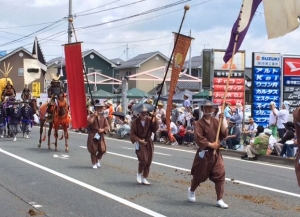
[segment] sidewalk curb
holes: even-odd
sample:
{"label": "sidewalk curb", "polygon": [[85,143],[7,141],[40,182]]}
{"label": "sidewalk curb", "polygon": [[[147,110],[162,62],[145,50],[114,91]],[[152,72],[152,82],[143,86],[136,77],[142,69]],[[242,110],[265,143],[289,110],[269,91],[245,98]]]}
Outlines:
{"label": "sidewalk curb", "polygon": [[[269,155],[261,155],[259,156],[258,157],[258,161],[263,162],[288,166],[294,166],[295,162],[295,159],[292,159],[275,156]],[[244,151],[240,151],[224,149],[220,149],[222,153],[222,155],[227,156],[240,158],[242,156],[246,154],[246,152]],[[194,146],[193,147],[179,146],[173,146],[171,147],[177,149],[192,150],[196,150],[199,148]],[[114,133],[113,135],[108,135],[108,137],[112,138],[117,139]],[[122,140],[126,140],[130,141],[129,137],[127,136]],[[165,146],[169,146],[171,145],[167,145],[159,143],[161,145]]]}
{"label": "sidewalk curb", "polygon": [[[258,157],[258,161],[266,162],[274,164],[277,164],[289,166],[294,166],[295,162],[295,159],[292,159],[286,158],[270,155],[261,155],[259,156]],[[238,151],[225,149],[221,149],[221,151],[224,156],[239,157],[239,158],[247,153],[244,151]]]}

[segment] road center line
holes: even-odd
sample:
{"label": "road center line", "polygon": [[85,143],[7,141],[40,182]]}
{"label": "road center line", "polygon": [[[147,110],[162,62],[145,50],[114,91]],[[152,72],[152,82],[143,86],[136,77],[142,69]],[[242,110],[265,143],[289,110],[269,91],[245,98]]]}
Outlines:
{"label": "road center line", "polygon": [[[228,178],[225,178],[225,180],[230,182],[237,183],[248,186],[266,190],[274,192],[283,194],[300,198],[300,194],[296,194],[294,193],[281,190],[264,186],[250,183],[242,181],[232,179]],[[190,172],[190,169],[187,169],[170,165],[156,162],[152,161],[152,164],[179,170],[183,171]],[[106,152],[109,154],[126,158],[137,160],[137,158],[121,154],[110,152]],[[78,146],[81,148],[87,149],[83,146]]]}
{"label": "road center line", "polygon": [[[294,170],[294,168],[292,167],[283,166],[274,164],[267,163],[254,161],[247,161],[237,158],[225,156],[223,154],[223,158],[226,159],[228,159],[242,162],[246,163],[257,164],[261,165],[274,167],[279,168],[291,170]],[[180,149],[172,148],[161,146],[156,144],[155,147],[156,148],[164,149],[169,150],[177,151],[179,152],[183,152],[195,154],[196,152],[196,150],[192,151],[188,150],[184,150]],[[106,139],[111,140],[115,140],[120,142],[129,143],[131,142],[127,141],[112,138],[106,137]]]}
{"label": "road center line", "polygon": [[154,217],[167,217],[163,215],[146,208],[119,197],[117,196],[102,190],[93,186],[80,181],[53,170],[23,158],[6,151],[0,148],[0,152],[7,155],[26,163],[33,166],[52,174],[73,183],[90,190],[106,197],[116,201],[127,206]]}
{"label": "road center line", "polygon": [[[253,161],[248,161],[242,160],[238,158],[231,157],[225,156],[223,154],[223,158],[226,159],[238,161],[246,163],[262,165],[267,166],[279,168],[283,169],[294,170],[294,168],[293,167],[289,167],[273,164],[261,162]],[[196,150],[192,151],[188,150],[184,150],[180,149],[166,147],[155,144],[155,148],[166,149],[181,152],[183,152],[195,154],[196,152]],[[117,139],[109,137],[105,137],[105,139],[110,140],[112,140],[125,143],[130,143],[131,145],[131,142],[124,140]],[[80,135],[86,135],[88,134],[79,133],[70,131],[70,133],[72,133]]]}

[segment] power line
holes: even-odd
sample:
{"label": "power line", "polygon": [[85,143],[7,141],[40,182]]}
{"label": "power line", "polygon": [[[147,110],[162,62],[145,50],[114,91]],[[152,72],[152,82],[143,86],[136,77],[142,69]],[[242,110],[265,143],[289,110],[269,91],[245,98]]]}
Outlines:
{"label": "power line", "polygon": [[139,1],[131,3],[130,3],[123,5],[107,9],[106,9],[99,11],[88,13],[79,15],[75,15],[75,17],[86,16],[86,15],[90,15],[103,12],[111,10],[120,8],[136,4],[147,0],[139,0]]}
{"label": "power line", "polygon": [[116,1],[109,3],[99,6],[98,6],[94,8],[93,8],[83,11],[75,13],[74,16],[76,16],[78,14],[90,11],[95,9],[109,5],[117,2],[121,0],[116,0]]}
{"label": "power line", "polygon": [[107,24],[112,23],[129,19],[144,15],[155,12],[168,8],[181,4],[191,1],[192,0],[180,0],[180,1],[170,4],[160,7],[155,8],[144,12],[133,15],[126,17],[118,19],[117,19],[110,21],[97,24],[90,25],[88,26],[84,26],[76,28],[77,29],[84,29],[91,28]]}
{"label": "power line", "polygon": [[14,29],[28,27],[42,25],[52,23],[56,21],[50,21],[52,22],[48,22],[42,23],[32,24],[20,26],[10,27],[0,28],[1,29]]}
{"label": "power line", "polygon": [[9,45],[13,43],[15,43],[23,40],[31,36],[44,30],[49,28],[57,23],[61,22],[64,19],[59,19],[61,20],[56,21],[53,23],[45,27],[44,27],[41,29],[29,34],[22,37],[18,39],[13,40],[0,45],[0,47],[2,46]]}

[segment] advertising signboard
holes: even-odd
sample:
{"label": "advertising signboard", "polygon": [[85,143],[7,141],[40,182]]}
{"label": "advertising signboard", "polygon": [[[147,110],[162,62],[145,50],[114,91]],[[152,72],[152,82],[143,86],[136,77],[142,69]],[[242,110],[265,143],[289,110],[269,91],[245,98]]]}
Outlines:
{"label": "advertising signboard", "polygon": [[282,63],[283,77],[282,81],[283,91],[282,96],[284,101],[288,101],[290,104],[290,108],[289,110],[291,114],[299,105],[300,94],[294,92],[300,92],[300,55],[282,55]]}
{"label": "advertising signboard", "polygon": [[281,92],[281,58],[280,54],[260,53],[252,53],[252,101],[253,105],[251,108],[251,112],[252,116],[257,124],[266,127],[268,126],[270,111],[270,102],[275,102],[278,109],[280,104]]}
{"label": "advertising signboard", "polygon": [[213,102],[219,104],[223,103],[223,99],[224,99],[227,80],[228,75],[230,67],[230,64],[232,64],[232,69],[231,78],[228,85],[228,91],[226,97],[226,101],[231,103],[232,107],[236,105],[236,103],[240,103],[244,105],[245,93],[245,81],[244,77],[245,65],[245,51],[239,51],[235,56],[232,63],[230,59],[226,64],[223,60],[224,55],[226,50],[213,50],[214,64],[214,73],[213,86],[214,84]]}

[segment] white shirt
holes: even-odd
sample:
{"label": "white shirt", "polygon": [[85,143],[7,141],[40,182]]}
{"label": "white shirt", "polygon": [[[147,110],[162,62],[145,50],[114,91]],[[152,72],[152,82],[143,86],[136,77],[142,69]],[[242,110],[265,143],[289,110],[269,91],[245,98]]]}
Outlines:
{"label": "white shirt", "polygon": [[278,119],[277,121],[277,125],[278,129],[283,129],[286,127],[282,124],[285,123],[288,121],[289,113],[289,111],[287,109],[283,109],[279,111],[277,115]]}
{"label": "white shirt", "polygon": [[276,142],[277,144],[277,142],[274,136],[272,134],[269,138],[269,146],[267,146],[271,149],[273,149],[275,144]]}
{"label": "white shirt", "polygon": [[170,125],[170,130],[172,134],[176,134],[178,130],[176,124],[173,122],[171,122]]}
{"label": "white shirt", "polygon": [[274,109],[274,113],[275,111],[276,116],[274,115],[272,110],[270,111],[269,122],[269,126],[270,126],[276,123],[277,113],[278,115],[278,111],[275,107]]}
{"label": "white shirt", "polygon": [[180,114],[177,121],[181,121],[179,122],[183,123],[185,122],[185,114],[184,113],[180,113]]}

